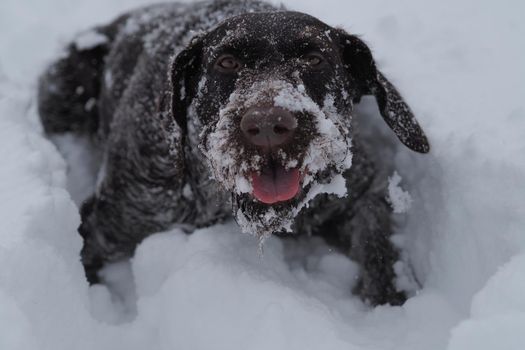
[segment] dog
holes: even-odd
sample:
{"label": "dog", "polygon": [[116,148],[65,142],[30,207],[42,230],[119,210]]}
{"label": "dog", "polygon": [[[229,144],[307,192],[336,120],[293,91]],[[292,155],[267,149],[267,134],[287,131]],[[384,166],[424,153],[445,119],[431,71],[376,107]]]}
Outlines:
{"label": "dog", "polygon": [[270,235],[308,234],[321,236],[360,264],[361,274],[355,291],[369,304],[402,304],[407,296],[395,287],[393,265],[400,255],[389,239],[392,233],[391,210],[386,199],[386,179],[378,176],[381,165],[374,162],[373,152],[362,142],[353,122],[354,106],[365,95],[374,95],[384,120],[402,143],[414,151],[424,153],[430,151],[427,138],[398,91],[377,68],[369,48],[360,38],[328,25],[313,17],[255,0],[218,0],[186,4],[175,3],[152,5],[125,14],[106,26],[100,26],[82,34],[68,47],[67,52],[44,73],[39,82],[39,112],[45,132],[50,136],[65,133],[89,136],[102,155],[97,185],[93,195],[82,204],[79,232],[84,240],[81,257],[89,283],[100,282],[97,273],[104,264],[132,256],[137,245],[147,236],[177,225],[186,227],[187,231],[223,221],[233,216],[243,231],[265,238]]}

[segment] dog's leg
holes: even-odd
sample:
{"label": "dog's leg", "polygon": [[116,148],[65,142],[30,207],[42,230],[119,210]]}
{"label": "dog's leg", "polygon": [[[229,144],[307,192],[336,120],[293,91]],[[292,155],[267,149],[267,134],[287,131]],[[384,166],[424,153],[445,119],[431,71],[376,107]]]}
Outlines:
{"label": "dog's leg", "polygon": [[[343,199],[334,199],[323,206],[327,209],[329,203],[335,200],[337,214],[327,220],[316,230],[327,242],[340,250],[358,263],[360,267],[360,277],[354,292],[360,295],[362,299],[373,305],[386,304],[398,305],[403,303],[406,298],[403,292],[398,291],[395,286],[395,274],[393,266],[399,256],[397,249],[393,244],[390,239],[393,232],[390,206],[386,200],[386,182],[382,175],[378,173],[377,166],[358,141],[356,134],[355,138],[353,164],[351,170],[345,174],[348,197]],[[386,164],[381,165],[387,167],[390,171],[390,166]]]}
{"label": "dog's leg", "polygon": [[332,218],[319,229],[319,234],[329,243],[358,263],[360,270],[359,280],[354,289],[354,293],[358,294],[364,301],[373,305],[387,304],[400,305],[407,299],[404,293],[397,290],[395,286],[395,274],[393,266],[399,255],[397,250],[390,240],[392,231],[391,224],[391,210],[383,195],[376,193],[366,193],[358,198],[349,198],[352,202],[352,207],[339,215]]}
{"label": "dog's leg", "polygon": [[396,248],[390,240],[391,232],[391,211],[388,204],[383,197],[377,194],[366,194],[357,201],[351,210],[332,220],[322,228],[322,235],[328,243],[336,247],[360,265],[360,273],[358,282],[354,289],[354,293],[358,294],[364,301],[374,305],[388,304],[395,305],[402,305],[407,298],[404,293],[396,289],[395,282],[396,277],[393,266],[398,259],[399,254]]}
{"label": "dog's leg", "polygon": [[151,189],[129,181],[124,187],[119,188],[117,193],[105,190],[95,195],[83,204],[81,211],[81,225],[78,230],[85,241],[81,253],[81,259],[85,269],[87,279],[91,284],[99,282],[97,273],[105,264],[128,258],[132,256],[136,247],[144,238],[153,233],[165,230],[174,222],[183,219],[191,209],[183,199],[174,194],[173,198],[168,198],[164,195],[156,195]]}
{"label": "dog's leg", "polygon": [[[81,257],[89,283],[95,283],[99,282],[97,274],[104,264],[131,257],[136,247],[144,238],[153,233],[165,230],[170,227],[173,223],[191,221],[194,210],[192,203],[182,195],[182,186],[184,179],[181,168],[174,166],[170,168],[170,172],[159,178],[153,178],[151,171],[155,169],[149,164],[140,164],[152,158],[142,158],[138,159],[121,157],[129,151],[120,147],[114,156],[110,156],[104,168],[103,180],[92,197],[83,204],[81,211],[81,225],[78,229],[84,240]],[[166,161],[167,165],[176,164],[171,162]]]}
{"label": "dog's leg", "polygon": [[[82,204],[81,213],[82,222],[78,230],[83,239],[83,246],[81,252],[81,260],[84,267],[87,280],[91,284],[100,283],[98,272],[106,263],[129,257],[133,254],[136,243],[124,237],[115,236],[115,228],[111,222],[107,223],[108,219],[112,217],[111,208],[104,208],[105,206],[98,197],[93,196]],[[109,209],[108,213],[103,209]]]}
{"label": "dog's leg", "polygon": [[349,255],[358,262],[361,268],[360,278],[355,290],[363,299],[373,305],[384,304],[401,305],[406,299],[404,293],[397,290],[395,284],[395,274],[393,266],[398,259],[398,252],[390,239],[392,229],[390,208],[384,197],[378,194],[370,194],[360,198],[359,202],[353,209],[353,214],[341,233],[344,239],[348,239],[347,233],[350,234],[350,245],[348,249]]}

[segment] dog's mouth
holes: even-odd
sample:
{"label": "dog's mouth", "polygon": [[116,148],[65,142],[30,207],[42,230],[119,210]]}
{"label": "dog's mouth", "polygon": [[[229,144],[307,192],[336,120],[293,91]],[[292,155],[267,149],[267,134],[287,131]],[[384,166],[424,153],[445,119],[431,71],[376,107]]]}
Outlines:
{"label": "dog's mouth", "polygon": [[298,168],[287,169],[283,166],[278,164],[271,164],[264,167],[258,172],[251,172],[252,189],[253,187],[252,195],[262,203],[271,205],[280,202],[284,202],[292,199],[298,194],[300,189],[301,175]]}

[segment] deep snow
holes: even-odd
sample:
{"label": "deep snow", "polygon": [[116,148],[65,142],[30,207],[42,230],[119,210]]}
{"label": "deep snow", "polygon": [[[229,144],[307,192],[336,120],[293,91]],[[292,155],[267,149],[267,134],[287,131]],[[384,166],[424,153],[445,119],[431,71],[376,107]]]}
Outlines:
{"label": "deep snow", "polygon": [[[257,253],[257,239],[243,234],[231,223],[198,231],[189,237],[177,230],[149,237],[139,248],[130,266],[122,263],[106,271],[114,292],[112,297],[105,286],[87,287],[78,257],[81,241],[75,230],[79,222],[76,205],[65,187],[76,187],[73,196],[78,202],[90,185],[90,167],[75,170],[80,179],[72,183],[66,177],[66,162],[42,134],[36,113],[34,96],[37,76],[67,41],[90,26],[108,21],[122,11],[147,1],[2,0],[0,7],[0,139],[2,143],[0,179],[0,349],[416,349],[525,349],[525,108],[525,5],[519,1],[375,1],[285,1],[289,7],[316,15],[323,20],[362,35],[372,48],[381,68],[403,93],[431,140],[432,154],[421,157],[401,148],[393,157],[402,180],[393,187],[410,194],[411,204],[406,214],[398,214],[398,243],[404,247],[405,262],[395,267],[400,271],[413,269],[417,282],[407,274],[403,284],[423,287],[402,307],[381,306],[371,310],[348,292],[356,273],[356,265],[317,241],[293,241],[267,240],[262,258]],[[365,100],[359,112],[362,119],[380,119],[373,103]],[[87,156],[80,151],[70,150],[69,161],[79,165]],[[136,295],[129,284],[130,274],[135,276]]]}

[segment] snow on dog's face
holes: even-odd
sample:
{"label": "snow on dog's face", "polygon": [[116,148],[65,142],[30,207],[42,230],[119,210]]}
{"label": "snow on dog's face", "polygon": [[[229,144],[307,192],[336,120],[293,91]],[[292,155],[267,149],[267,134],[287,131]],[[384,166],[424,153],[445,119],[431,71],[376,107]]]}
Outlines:
{"label": "snow on dog's face", "polygon": [[333,96],[328,94],[320,105],[306,93],[305,82],[296,74],[288,80],[271,75],[264,79],[252,72],[246,74],[219,113],[219,119],[205,126],[201,131],[200,146],[209,164],[215,179],[226,189],[235,195],[237,220],[245,230],[250,232],[265,233],[290,229],[294,217],[313,195],[311,191],[321,192],[318,183],[327,183],[350,167],[351,163],[350,118],[338,113]]}
{"label": "snow on dog's face", "polygon": [[[173,64],[172,76],[173,92],[172,108],[174,117],[187,135],[187,142],[201,150],[211,174],[218,184],[233,194],[234,214],[243,231],[263,236],[273,232],[290,231],[295,217],[304,206],[319,193],[330,192],[342,196],[346,190],[342,174],[351,167],[351,115],[354,102],[367,93],[375,93],[388,124],[396,124],[396,108],[403,107],[406,115],[402,127],[396,133],[405,144],[414,149],[421,146],[422,135],[408,108],[394,89],[376,69],[369,50],[362,41],[339,30],[334,29],[309,16],[294,12],[249,13],[228,19],[211,31],[194,39],[188,48],[178,55]],[[392,96],[398,98],[398,105],[389,105]],[[407,132],[403,133],[405,125],[414,129]]]}

